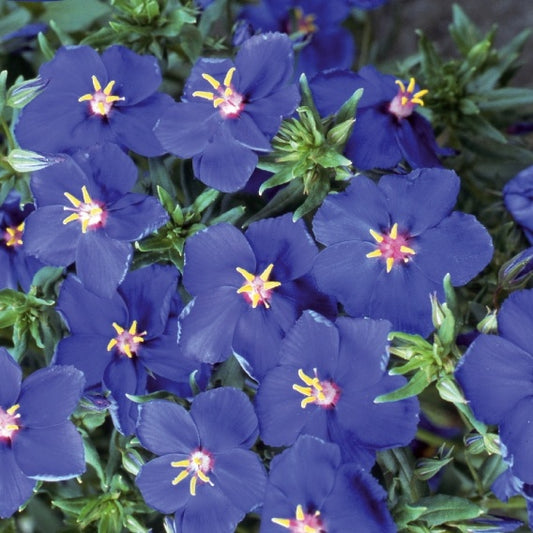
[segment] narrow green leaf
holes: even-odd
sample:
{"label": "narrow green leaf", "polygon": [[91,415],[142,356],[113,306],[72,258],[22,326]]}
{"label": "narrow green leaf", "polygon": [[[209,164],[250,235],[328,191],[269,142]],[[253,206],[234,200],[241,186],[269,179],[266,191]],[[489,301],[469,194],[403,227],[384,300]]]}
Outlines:
{"label": "narrow green leaf", "polygon": [[423,498],[416,502],[417,506],[424,506],[428,509],[420,519],[424,521],[431,527],[456,521],[475,518],[483,514],[483,510],[477,505],[469,500],[463,498],[441,494]]}
{"label": "narrow green leaf", "polygon": [[429,385],[429,382],[425,372],[423,370],[419,370],[410,380],[406,385],[396,390],[386,394],[378,396],[373,402],[377,404],[400,400],[418,395]]}

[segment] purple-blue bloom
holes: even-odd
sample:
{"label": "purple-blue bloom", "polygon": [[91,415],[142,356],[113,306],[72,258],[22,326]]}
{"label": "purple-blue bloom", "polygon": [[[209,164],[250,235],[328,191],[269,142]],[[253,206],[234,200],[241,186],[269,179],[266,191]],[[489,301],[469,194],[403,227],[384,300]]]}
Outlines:
{"label": "purple-blue bloom", "polygon": [[523,170],[506,184],[503,190],[504,202],[506,207],[516,221],[521,227],[530,243],[533,244],[533,165]]}
{"label": "purple-blue bloom", "polygon": [[143,466],[138,474],[136,482],[147,504],[164,514],[175,513],[175,530],[190,533],[232,533],[245,514],[261,505],[266,481],[266,474],[258,456],[249,449],[257,439],[257,418],[250,402],[243,392],[230,388],[218,388],[195,396],[189,413],[180,405],[167,401],[152,401],[141,405],[137,433],[138,438],[144,447],[159,456]]}
{"label": "purple-blue bloom", "polygon": [[37,370],[22,382],[22,372],[20,367],[4,348],[0,348],[0,374],[2,381],[0,389],[0,518],[8,518],[31,496],[37,480],[54,481],[69,479],[82,474],[86,470],[82,438],[68,418],[77,406],[84,387],[83,374],[73,367],[57,366]]}
{"label": "purple-blue bloom", "polygon": [[472,215],[452,210],[459,190],[460,180],[453,171],[441,169],[419,169],[406,175],[387,175],[382,177],[378,184],[363,176],[354,177],[345,192],[327,197],[314,218],[313,227],[316,239],[327,247],[318,254],[313,270],[320,290],[337,297],[349,315],[388,319],[394,329],[427,336],[432,330],[430,294],[436,293],[441,302],[444,298],[442,281],[446,273],[450,273],[452,285],[459,286],[466,284],[488,264],[492,256],[493,246],[488,232]]}
{"label": "purple-blue bloom", "polygon": [[378,168],[383,169],[392,169],[405,160],[412,168],[433,167],[441,167],[438,155],[445,155],[450,153],[437,145],[431,124],[421,115],[415,111],[417,106],[424,105],[423,98],[428,91],[418,89],[412,77],[408,84],[389,75],[382,74],[371,66],[366,66],[356,74],[350,71],[334,70],[317,75],[310,84],[317,107],[322,116],[335,113],[357,88],[363,88],[364,92],[357,106],[356,121],[345,151],[356,167],[362,170]]}
{"label": "purple-blue bloom", "polygon": [[235,352],[248,373],[258,380],[277,363],[279,344],[287,331],[305,309],[310,308],[334,317],[336,310],[332,300],[318,292],[308,273],[317,254],[317,247],[307,232],[303,221],[292,222],[291,214],[276,218],[265,219],[250,225],[244,235],[230,223],[213,226],[188,238],[185,249],[184,285],[194,299],[180,316],[180,333],[179,342],[184,354],[211,363],[222,361]]}
{"label": "purple-blue bloom", "polygon": [[33,276],[44,264],[32,256],[27,255],[22,237],[26,217],[35,209],[32,204],[20,205],[21,196],[17,191],[12,190],[0,207],[0,289],[8,288],[16,290],[20,287],[25,291],[29,290]]}
{"label": "purple-blue bloom", "polygon": [[154,131],[166,150],[182,158],[193,158],[195,176],[209,186],[224,192],[236,191],[246,184],[258,162],[257,152],[267,152],[271,150],[270,141],[277,132],[283,118],[292,114],[299,101],[299,94],[295,83],[291,81],[293,73],[293,60],[291,44],[287,36],[280,34],[267,34],[250,38],[242,46],[233,61],[226,59],[201,58],[194,66],[187,81],[181,103],[176,103],[163,114]]}
{"label": "purple-blue bloom", "polygon": [[258,389],[256,403],[262,441],[273,446],[289,446],[303,433],[335,442],[340,446],[345,460],[357,461],[369,469],[375,460],[375,451],[408,444],[415,435],[418,421],[418,400],[411,398],[396,402],[378,404],[374,403],[376,397],[401,387],[407,382],[402,376],[390,376],[386,373],[388,361],[388,335],[391,325],[386,321],[340,317],[334,324],[315,312],[306,311],[287,334],[281,345],[279,365],[266,374]]}
{"label": "purple-blue bloom", "polygon": [[101,56],[89,46],[74,46],[60,48],[53,59],[40,67],[39,76],[48,83],[45,90],[27,105],[22,111],[15,129],[15,135],[22,148],[46,153],[71,152],[98,144],[112,142],[145,156],[154,156],[162,154],[164,150],[152,131],[163,110],[173,102],[170,96],[157,92],[162,80],[161,74],[156,58],[152,56],[141,56],[126,48],[118,45],[108,48]]}
{"label": "purple-blue bloom", "polygon": [[322,0],[262,0],[260,4],[243,7],[238,19],[245,20],[257,31],[265,32],[272,31],[284,32],[290,35],[297,54],[297,72],[304,72],[309,76],[326,69],[335,67],[340,68],[351,68],[355,53],[355,47],[351,33],[340,25],[348,17],[350,9],[345,0],[330,0],[326,3]]}
{"label": "purple-blue bloom", "polygon": [[177,346],[177,316],[181,308],[181,302],[176,291],[178,276],[177,269],[169,266],[152,265],[129,273],[114,295],[109,298],[99,297],[89,291],[73,276],[68,277],[63,284],[58,301],[57,308],[64,318],[71,334],[58,343],[54,362],[58,364],[70,364],[82,370],[85,375],[88,389],[101,388],[109,391],[112,403],[110,409],[116,428],[124,434],[134,433],[138,405],[127,399],[126,394],[139,395],[146,394],[148,375],[161,376],[178,383],[188,382],[189,376],[199,365],[193,361],[182,357]]}
{"label": "purple-blue bloom", "polygon": [[339,447],[310,436],[301,436],[292,447],[286,450],[272,460],[270,473],[265,496],[260,533],[282,533],[286,531],[293,533],[345,533],[349,531],[360,531],[366,533],[393,533],[397,530],[386,504],[386,493],[373,477],[353,463],[342,463]]}
{"label": "purple-blue bloom", "polygon": [[137,168],[131,159],[115,145],[96,146],[86,152],[79,152],[57,164],[33,173],[30,184],[37,208],[26,220],[23,236],[27,253],[50,265],[65,266],[75,263],[77,274],[87,288],[99,295],[110,297],[124,278],[130,264],[132,255],[132,241],[140,239],[166,223],[168,215],[157,199],[151,196],[130,192],[137,179]]}
{"label": "purple-blue bloom", "polygon": [[507,461],[511,464],[514,475],[527,484],[533,484],[533,458],[531,454],[531,445],[533,441],[533,428],[531,422],[533,405],[533,290],[517,291],[510,295],[503,304],[498,314],[498,335],[480,334],[465,353],[456,370],[456,376],[476,417],[484,423],[498,425],[501,441],[506,451]]}

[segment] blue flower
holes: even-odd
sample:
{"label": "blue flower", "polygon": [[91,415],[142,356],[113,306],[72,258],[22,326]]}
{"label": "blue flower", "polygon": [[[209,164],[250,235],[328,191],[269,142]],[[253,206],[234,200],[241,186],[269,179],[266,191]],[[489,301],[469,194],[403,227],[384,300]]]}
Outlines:
{"label": "blue flower", "polygon": [[15,129],[15,134],[21,147],[35,151],[51,153],[69,152],[108,142],[112,142],[145,156],[161,155],[164,151],[152,131],[161,113],[173,101],[169,96],[156,92],[162,80],[156,58],[152,56],[141,56],[122,46],[111,46],[100,56],[89,46],[61,47],[53,59],[40,67],[39,76],[48,82],[45,90],[27,105],[22,111]]}
{"label": "blue flower", "polygon": [[83,374],[73,367],[57,366],[37,370],[22,382],[22,370],[4,348],[0,348],[0,374],[2,381],[0,394],[0,518],[8,518],[31,496],[37,480],[54,481],[73,478],[85,472],[84,449],[82,439],[75,427],[68,419],[80,400],[84,384]]}
{"label": "blue flower", "polygon": [[322,0],[263,0],[259,5],[247,6],[240,12],[239,19],[247,21],[255,30],[263,32],[272,31],[284,32],[290,35],[297,53],[297,73],[305,72],[308,76],[329,68],[351,68],[355,53],[355,47],[353,39],[348,30],[341,26],[342,22],[348,17],[350,10],[345,0],[330,0],[326,3]]}
{"label": "blue flower", "polygon": [[159,456],[143,466],[137,477],[136,482],[147,504],[164,514],[175,513],[175,530],[190,533],[231,533],[245,514],[261,504],[266,481],[266,474],[258,456],[249,449],[257,438],[257,419],[252,406],[243,392],[229,388],[220,388],[199,394],[195,398],[189,412],[177,404],[166,401],[152,401],[141,405],[137,434],[139,440],[144,447]]}
{"label": "blue flower", "polygon": [[498,315],[498,327],[499,335],[480,334],[465,353],[456,370],[456,376],[475,415],[480,420],[488,424],[498,425],[502,443],[505,447],[508,460],[512,466],[513,474],[527,484],[533,484],[533,458],[530,452],[533,439],[533,428],[530,422],[533,409],[533,290],[512,293],[503,304]]}
{"label": "blue flower", "polygon": [[177,347],[177,315],[181,309],[181,302],[176,291],[178,275],[176,268],[153,265],[129,273],[112,298],[98,297],[89,291],[74,277],[67,277],[61,289],[57,307],[69,327],[70,335],[58,343],[54,363],[73,365],[84,372],[88,390],[102,387],[110,392],[111,410],[117,429],[125,434],[133,434],[137,417],[137,405],[127,398],[126,394],[141,395],[146,393],[148,375],[161,376],[178,383],[188,382],[189,376],[198,366],[196,362],[182,357]]}
{"label": "blue flower", "polygon": [[279,345],[283,337],[305,308],[313,308],[331,317],[336,312],[332,300],[319,293],[308,273],[317,254],[316,246],[307,232],[303,220],[293,223],[290,214],[277,218],[267,219],[251,224],[244,235],[234,226],[227,224],[212,226],[188,239],[185,250],[184,285],[194,299],[180,316],[180,333],[179,342],[184,354],[212,364],[227,359],[233,351],[239,356],[246,370],[258,380],[277,363]]}
{"label": "blue flower", "polygon": [[504,202],[506,207],[516,221],[521,227],[531,245],[533,242],[533,165],[523,170],[506,184],[503,190]]}
{"label": "blue flower", "polygon": [[356,460],[368,468],[373,464],[376,450],[406,445],[414,437],[418,420],[418,402],[413,398],[397,402],[378,404],[374,403],[375,397],[401,387],[407,381],[401,376],[389,376],[386,372],[388,360],[388,334],[391,326],[388,322],[363,319],[340,318],[333,324],[320,315],[307,310],[287,334],[281,345],[279,365],[266,374],[258,389],[256,400],[261,437],[265,443],[274,446],[290,446],[302,433],[337,442],[347,460]]}
{"label": "blue flower", "polygon": [[209,186],[224,192],[236,191],[245,185],[255,168],[258,161],[257,152],[267,152],[271,150],[270,141],[277,132],[283,118],[292,114],[299,100],[298,88],[291,81],[293,70],[292,48],[287,36],[279,34],[269,34],[254,37],[246,41],[238,52],[234,62],[228,59],[201,58],[195,65],[186,84],[182,102],[175,104],[165,112],[158,123],[155,132],[164,147],[170,152],[182,158],[192,158],[196,177]]}
{"label": "blue flower", "polygon": [[32,256],[27,255],[22,236],[24,229],[26,217],[34,210],[34,206],[28,203],[21,207],[20,202],[21,198],[19,193],[13,189],[7,196],[5,201],[0,207],[0,289],[8,288],[16,290],[20,287],[25,291],[29,290],[33,276],[44,264]]}
{"label": "blue flower", "polygon": [[314,218],[313,227],[316,238],[327,247],[316,258],[313,271],[320,289],[338,298],[350,315],[391,320],[394,329],[426,336],[433,330],[429,294],[436,293],[440,301],[444,299],[442,280],[446,273],[450,273],[453,286],[464,285],[485,267],[492,257],[493,247],[489,234],[474,216],[452,210],[459,190],[460,180],[453,171],[437,169],[419,169],[404,176],[392,175],[383,176],[377,185],[365,176],[355,177],[344,193],[328,196]]}
{"label": "blue flower", "polygon": [[359,9],[366,10],[370,10],[379,7],[387,2],[389,0],[347,0],[348,4]]}
{"label": "blue flower", "polygon": [[355,464],[342,462],[340,450],[335,444],[327,443],[313,437],[303,436],[291,447],[272,460],[270,474],[266,490],[260,533],[304,532],[308,533],[360,531],[366,533],[396,533],[396,527],[388,511],[386,503],[386,493],[374,478]]}
{"label": "blue flower", "polygon": [[56,266],[66,266],[76,263],[77,274],[87,288],[101,296],[111,296],[126,274],[132,255],[132,241],[140,239],[166,223],[169,215],[154,197],[130,192],[137,180],[137,169],[132,160],[115,145],[96,146],[87,152],[80,152],[57,164],[34,173],[31,179],[31,188],[37,208],[26,220],[24,235],[26,251],[46,263]]}
{"label": "blue flower", "polygon": [[440,167],[439,155],[449,155],[451,151],[441,149],[437,144],[430,123],[415,110],[417,106],[424,105],[423,99],[428,90],[418,90],[413,77],[408,84],[391,76],[380,73],[372,65],[361,69],[358,74],[347,71],[336,70],[320,74],[312,80],[311,86],[318,110],[324,116],[335,113],[357,88],[364,88],[364,93],[358,104],[356,118],[352,134],[346,146],[346,154],[358,169],[364,170],[377,168],[384,169],[392,169],[405,160],[412,168],[433,167]]}

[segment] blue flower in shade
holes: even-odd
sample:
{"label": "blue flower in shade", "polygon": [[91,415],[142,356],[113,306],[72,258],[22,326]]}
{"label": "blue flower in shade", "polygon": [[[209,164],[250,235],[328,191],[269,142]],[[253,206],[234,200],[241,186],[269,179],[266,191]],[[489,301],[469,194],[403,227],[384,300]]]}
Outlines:
{"label": "blue flower in shade", "polygon": [[303,433],[339,443],[346,460],[356,460],[368,468],[374,463],[374,451],[408,444],[415,435],[418,419],[418,401],[414,398],[395,402],[379,404],[373,403],[376,397],[403,386],[406,382],[402,376],[389,376],[386,371],[388,360],[388,334],[391,326],[388,322],[365,319],[340,318],[333,324],[320,315],[307,310],[288,333],[281,345],[279,364],[265,376],[258,389],[256,400],[261,436],[265,443],[274,446],[289,446]]}
{"label": "blue flower in shade", "polygon": [[353,7],[364,10],[369,10],[374,9],[381,6],[389,0],[347,0],[349,5]]}
{"label": "blue flower in shade", "polygon": [[243,392],[230,388],[218,388],[196,395],[189,412],[177,404],[166,401],[152,401],[141,405],[137,433],[142,446],[159,456],[143,466],[138,474],[136,482],[147,504],[164,514],[175,514],[175,530],[190,533],[231,533],[245,514],[261,504],[266,482],[266,474],[258,456],[249,449],[258,438],[257,419],[251,404]]}
{"label": "blue flower in shade", "polygon": [[97,144],[112,142],[145,156],[161,155],[164,151],[152,130],[163,111],[172,101],[170,96],[156,92],[162,80],[161,73],[155,57],[139,55],[122,46],[111,46],[101,56],[89,46],[77,46],[60,48],[53,59],[40,67],[39,76],[48,82],[46,89],[24,108],[15,129],[16,138],[22,148],[48,153],[71,152]]}
{"label": "blue flower in shade", "polygon": [[307,232],[303,220],[293,223],[290,214],[277,218],[267,219],[251,224],[244,235],[236,227],[226,224],[212,226],[188,239],[185,248],[184,284],[194,300],[184,311],[180,319],[180,345],[184,354],[212,364],[228,358],[233,351],[239,356],[245,369],[256,379],[261,379],[265,372],[277,364],[279,345],[282,338],[304,309],[311,308],[331,316],[336,313],[332,300],[318,292],[308,273],[317,254],[317,247]]}
{"label": "blue flower in shade", "polygon": [[521,227],[530,243],[533,244],[533,165],[522,171],[505,185],[503,192],[505,205],[515,220]]}
{"label": "blue flower in shade", "polygon": [[257,152],[267,152],[271,150],[270,141],[277,132],[283,118],[292,114],[299,101],[299,94],[295,83],[291,82],[293,71],[293,60],[291,44],[287,36],[279,34],[267,34],[250,38],[241,47],[234,62],[228,59],[201,58],[195,65],[186,84],[182,101],[175,104],[163,114],[155,130],[157,136],[168,151],[182,158],[193,158],[195,176],[209,186],[224,192],[236,191],[246,184],[258,162]]}
{"label": "blue flower in shade", "polygon": [[129,273],[112,298],[102,298],[85,289],[75,277],[68,277],[61,288],[57,308],[64,318],[70,330],[70,336],[63,339],[58,343],[54,363],[77,366],[85,374],[88,389],[102,387],[110,392],[112,403],[111,411],[116,426],[124,435],[133,433],[137,416],[137,405],[127,398],[126,394],[141,395],[146,393],[148,375],[161,376],[176,382],[188,382],[189,376],[198,366],[196,362],[182,358],[177,345],[177,315],[181,309],[181,302],[176,291],[178,275],[176,268],[153,265]]}
{"label": "blue flower in shade", "polygon": [[0,389],[0,518],[9,518],[32,494],[37,480],[54,481],[72,478],[85,472],[84,450],[82,439],[75,427],[68,419],[80,400],[84,384],[83,374],[73,367],[55,366],[38,370],[22,381],[21,368],[4,348],[0,348],[0,374],[2,381]]}
{"label": "blue flower in shade", "polygon": [[29,290],[33,276],[43,265],[41,261],[26,254],[25,248],[22,237],[26,217],[35,209],[32,204],[19,205],[21,198],[19,193],[13,189],[8,195],[4,202],[0,207],[0,289],[8,288],[16,290],[20,287],[25,291]]}
{"label": "blue flower in shade", "polygon": [[351,68],[355,53],[355,47],[353,39],[348,30],[341,27],[341,23],[349,16],[350,9],[345,0],[330,0],[326,3],[322,0],[264,0],[257,5],[244,7],[239,15],[239,19],[247,21],[256,31],[277,31],[287,33],[291,36],[295,49],[299,50],[297,57],[297,71],[312,75],[320,71],[330,68]]}
{"label": "blue flower in shade", "polygon": [[431,308],[429,295],[435,293],[442,302],[444,297],[442,283],[445,274],[450,273],[453,286],[464,285],[484,268],[492,258],[493,248],[489,234],[474,216],[452,210],[459,190],[460,180],[453,171],[437,169],[419,169],[404,176],[392,175],[383,176],[377,184],[363,176],[354,178],[344,193],[328,196],[314,218],[313,227],[316,238],[327,247],[317,257],[313,271],[320,289],[338,298],[350,315],[388,319],[396,329],[425,336],[432,332]]}
{"label": "blue flower in shade", "polygon": [[351,531],[358,531],[366,533],[395,533],[396,528],[386,506],[386,493],[373,477],[352,463],[342,463],[339,447],[309,436],[301,436],[292,447],[286,450],[272,460],[270,473],[265,495],[260,533],[281,533],[285,531],[293,533],[343,533]]}
{"label": "blue flower in shade", "polygon": [[150,196],[130,192],[137,180],[137,169],[132,160],[115,145],[95,146],[87,152],[80,152],[57,164],[34,173],[30,184],[37,208],[26,220],[23,236],[27,253],[36,257],[46,263],[56,266],[66,266],[76,263],[77,274],[87,288],[97,294],[110,297],[127,272],[132,256],[132,241],[140,239],[166,223],[169,216],[157,200]]}
{"label": "blue flower in shade", "polygon": [[357,168],[364,170],[377,168],[392,169],[405,160],[412,168],[433,167],[441,167],[438,155],[449,155],[451,151],[442,149],[437,145],[431,125],[424,117],[415,111],[416,107],[424,105],[423,98],[428,90],[418,90],[413,77],[408,84],[389,75],[382,74],[373,67],[368,66],[361,69],[358,74],[337,70],[319,74],[312,80],[311,87],[318,110],[323,116],[335,113],[357,88],[364,88],[364,93],[357,107],[356,120],[352,134],[346,146],[346,154]]}
{"label": "blue flower in shade", "polygon": [[505,447],[508,461],[512,466],[513,473],[526,484],[533,484],[533,457],[531,453],[531,445],[533,441],[533,428],[531,422],[533,407],[533,290],[515,292],[504,302],[498,315],[498,327],[499,335],[480,334],[465,353],[456,370],[456,376],[475,415],[480,420],[488,424],[498,425],[501,441]]}

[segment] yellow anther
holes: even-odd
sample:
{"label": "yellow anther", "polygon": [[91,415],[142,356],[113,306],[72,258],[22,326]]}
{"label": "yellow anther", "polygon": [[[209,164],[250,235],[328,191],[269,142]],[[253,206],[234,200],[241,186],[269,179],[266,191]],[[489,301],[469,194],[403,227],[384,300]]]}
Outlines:
{"label": "yellow anther", "polygon": [[315,403],[317,400],[317,398],[312,396],[310,396],[303,399],[302,398],[301,405],[300,403],[302,409],[306,409],[304,408],[310,403]]}
{"label": "yellow anther", "polygon": [[406,89],[404,83],[400,80],[395,80],[395,83],[399,86],[402,93],[406,92]]}
{"label": "yellow anther", "polygon": [[220,97],[213,100],[213,105],[215,108],[217,107],[224,102],[224,99]]}
{"label": "yellow anther", "polygon": [[410,99],[406,96],[401,96],[401,104],[404,106],[408,104],[409,100]]}
{"label": "yellow anther", "polygon": [[205,91],[194,91],[192,95],[194,97],[198,97],[206,99],[211,101],[214,100],[214,93]]}
{"label": "yellow anther", "polygon": [[133,358],[133,355],[131,351],[130,345],[126,343],[126,344],[123,345],[122,349],[128,358]]}
{"label": "yellow anther", "polygon": [[106,113],[105,107],[103,102],[98,102],[97,105],[98,110],[100,115],[105,115]]}
{"label": "yellow anther", "polygon": [[182,481],[189,475],[189,471],[188,470],[184,470],[177,475],[172,481],[172,485],[176,485],[180,483]]}
{"label": "yellow anther", "polygon": [[395,239],[397,238],[398,234],[398,225],[396,222],[391,229],[389,234],[390,238]]}
{"label": "yellow anther", "polygon": [[74,207],[78,207],[80,206],[82,202],[71,194],[67,192],[64,192],[64,196],[72,203]]}
{"label": "yellow anther", "polygon": [[[255,309],[259,303],[261,299],[261,297],[259,293],[255,292],[252,295],[252,308]],[[268,302],[265,301],[265,307],[268,308],[270,307],[268,303]]]}
{"label": "yellow anther", "polygon": [[274,266],[273,262],[272,264],[271,262],[260,275],[260,279],[265,282],[269,280],[268,279],[271,273]]}
{"label": "yellow anther", "polygon": [[128,331],[132,335],[136,333],[137,327],[137,322],[138,321],[134,320],[131,325]]}
{"label": "yellow anther", "polygon": [[400,249],[401,252],[404,253],[415,255],[416,253],[412,248],[405,246],[401,246]]}
{"label": "yellow anther", "polygon": [[24,222],[23,222],[14,228],[12,227],[6,227],[6,233],[11,237],[5,242],[6,246],[22,245],[23,242],[21,238],[21,235],[24,229]]}
{"label": "yellow anther", "polygon": [[366,257],[369,258],[373,258],[382,256],[382,254],[381,250],[377,249],[373,251],[366,254]]}
{"label": "yellow anther", "polygon": [[199,479],[205,483],[207,483],[212,484],[212,483],[209,477],[205,475],[205,473],[200,470],[199,469],[196,473]]}
{"label": "yellow anther", "polygon": [[231,84],[232,78],[236,69],[235,67],[231,67],[227,72],[224,79],[224,82],[223,82],[226,87],[229,87]]}
{"label": "yellow anther", "polygon": [[119,325],[115,322],[113,322],[112,325],[113,329],[114,328],[118,335],[122,334],[125,330],[124,328]]}
{"label": "yellow anther", "polygon": [[271,521],[276,524],[288,529],[290,526],[290,519],[271,518]]}
{"label": "yellow anther", "polygon": [[80,218],[79,214],[75,213],[74,213],[70,215],[63,220],[62,223],[65,225],[75,220],[77,220]]}
{"label": "yellow anther", "polygon": [[[104,89],[103,92],[106,96],[109,96],[111,94],[115,81],[113,80],[109,82]],[[96,90],[98,90],[97,88]]]}
{"label": "yellow anther", "polygon": [[224,96],[228,97],[232,95],[233,93],[233,89],[232,91],[231,87],[227,87],[224,92]]}
{"label": "yellow anther", "polygon": [[99,81],[95,75],[92,75],[91,79],[95,91],[100,91],[101,89],[101,85]]}
{"label": "yellow anther", "polygon": [[20,404],[16,404],[14,405],[8,409],[7,409],[6,413],[10,415],[14,415],[19,408],[20,408]]}
{"label": "yellow anther", "polygon": [[106,96],[105,102],[108,103],[112,103],[117,101],[121,101],[125,100],[125,98],[114,95],[109,95],[111,96]]}
{"label": "yellow anther", "polygon": [[309,387],[304,387],[300,385],[296,384],[293,384],[292,389],[304,395],[305,396],[311,396],[312,393],[312,389]]}
{"label": "yellow anther", "polygon": [[5,426],[7,430],[14,431],[19,429],[19,426],[14,424],[9,424]]}
{"label": "yellow anther", "polygon": [[407,88],[407,92],[412,93],[413,93],[415,86],[415,78],[411,76],[408,87]]}
{"label": "yellow anther", "polygon": [[[253,274],[240,267],[237,267],[236,269],[238,273],[240,273],[246,280],[250,282],[254,281],[256,276]],[[238,292],[243,288],[241,286],[241,288]],[[251,286],[247,286],[250,287],[251,289]]]}
{"label": "yellow anther", "polygon": [[175,461],[171,462],[171,466],[174,467],[181,467],[186,468],[191,465],[189,460],[183,460],[181,461]]}
{"label": "yellow anther", "polygon": [[380,243],[384,240],[383,236],[374,230],[372,229],[369,230],[369,231],[371,235],[375,240],[376,242]]}
{"label": "yellow anther", "polygon": [[305,516],[304,511],[303,513],[303,508],[301,504],[299,504],[296,509],[296,519],[300,521],[304,520]]}
{"label": "yellow anther", "polygon": [[394,264],[394,258],[390,257],[386,259],[386,272],[389,273],[390,273]]}
{"label": "yellow anther", "polygon": [[93,96],[91,93],[87,93],[78,98],[78,102],[88,101],[92,100]]}
{"label": "yellow anther", "polygon": [[118,341],[114,338],[112,339],[111,339],[107,345],[106,349],[107,351],[111,351],[114,346],[118,344]]}
{"label": "yellow anther", "polygon": [[196,489],[197,479],[199,479],[195,476],[192,476],[190,480],[190,494],[193,496],[197,495],[196,494]]}
{"label": "yellow anther", "polygon": [[307,385],[317,387],[315,386],[319,385],[319,381],[317,377],[313,378],[312,378],[306,374],[303,370],[304,369],[299,369],[298,371],[298,375],[302,381],[307,384]]}
{"label": "yellow anther", "polygon": [[83,200],[86,204],[90,204],[92,201],[92,199],[89,194],[85,185],[81,188],[83,199]]}
{"label": "yellow anther", "polygon": [[202,73],[202,78],[208,82],[215,90],[219,88],[220,86],[220,82],[210,75],[206,73]]}

